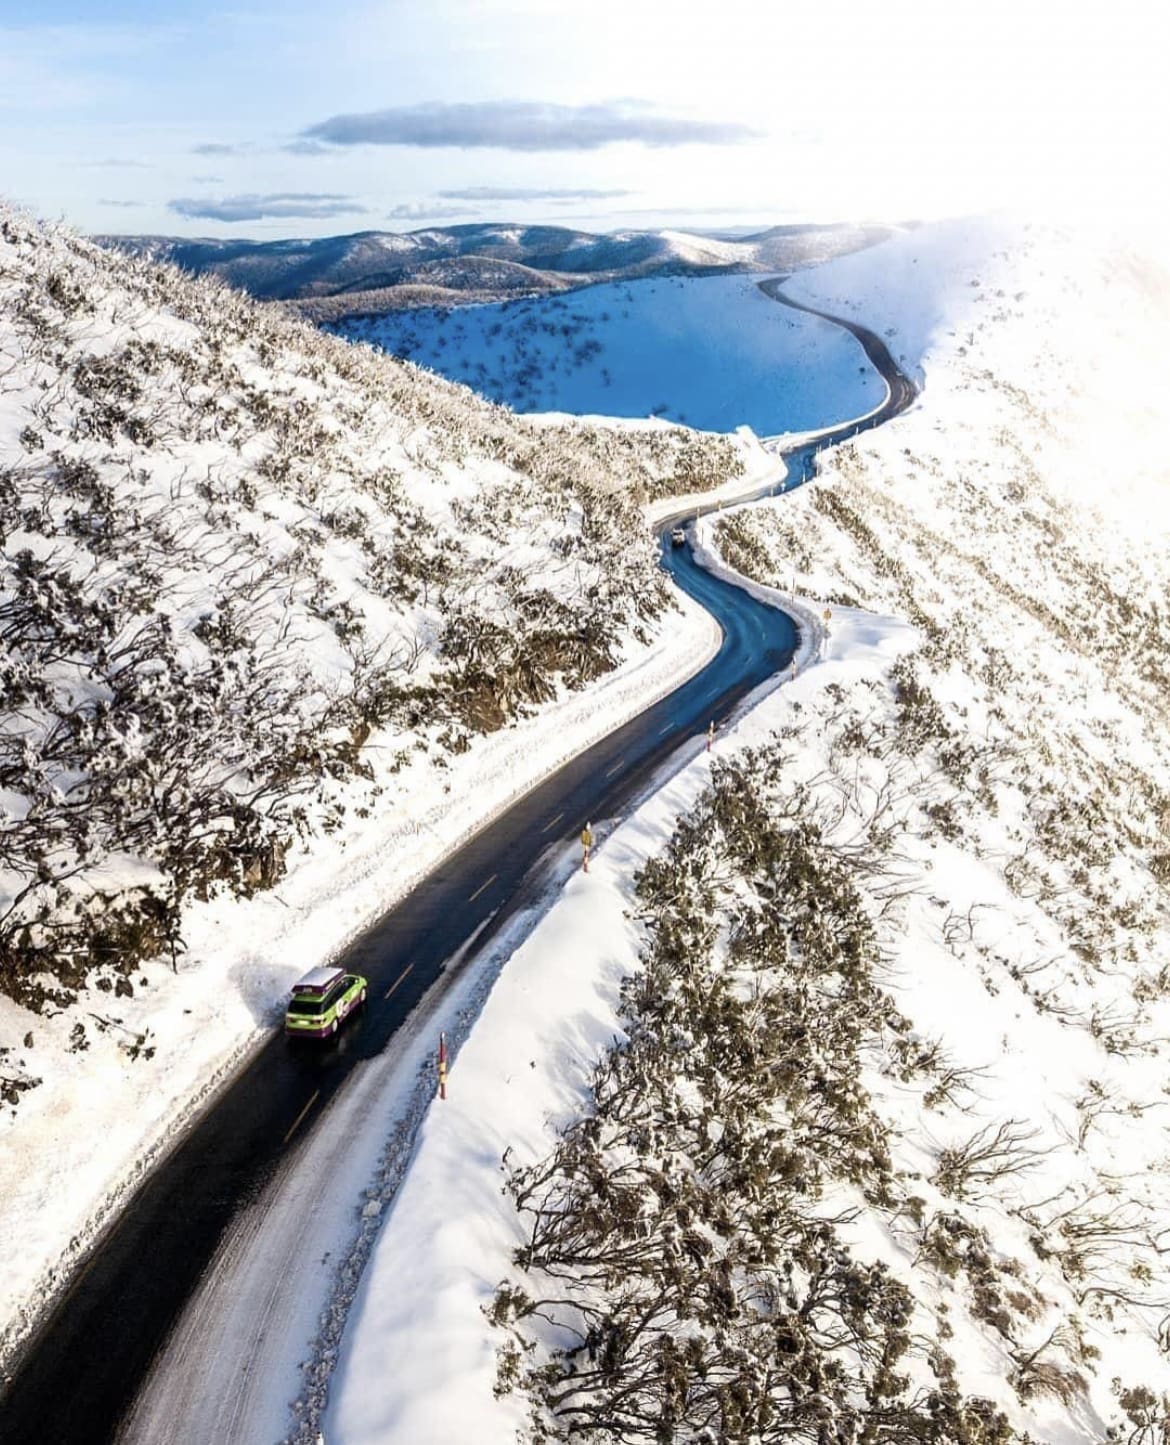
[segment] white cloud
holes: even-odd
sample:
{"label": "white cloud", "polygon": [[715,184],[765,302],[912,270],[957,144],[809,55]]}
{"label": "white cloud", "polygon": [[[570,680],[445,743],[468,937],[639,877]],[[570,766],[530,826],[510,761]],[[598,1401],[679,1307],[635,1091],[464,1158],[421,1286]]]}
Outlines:
{"label": "white cloud", "polygon": [[471,186],[460,189],[440,190],[437,195],[444,199],[459,199],[475,201],[503,201],[526,202],[549,200],[558,202],[606,199],[629,196],[632,192],[623,189],[532,187]]}
{"label": "white cloud", "polygon": [[645,105],[626,102],[571,106],[541,101],[490,101],[447,103],[434,101],[368,112],[337,115],[309,127],[303,137],[337,146],[364,145],[390,145],[430,148],[494,148],[524,152],[547,151],[586,151],[625,141],[658,148],[696,144],[731,145],[753,137],[752,130],[734,121],[713,121],[652,113]]}
{"label": "white cloud", "polygon": [[465,205],[446,205],[429,202],[410,202],[396,205],[386,213],[386,219],[399,221],[412,220],[424,221],[472,216],[476,214],[475,208]]}
{"label": "white cloud", "polygon": [[289,219],[326,219],[342,215],[364,213],[366,208],[347,196],[334,193],[282,193],[236,195],[216,200],[205,198],[177,198],[168,202],[168,210],[189,219],[208,219],[234,223],[270,218]]}

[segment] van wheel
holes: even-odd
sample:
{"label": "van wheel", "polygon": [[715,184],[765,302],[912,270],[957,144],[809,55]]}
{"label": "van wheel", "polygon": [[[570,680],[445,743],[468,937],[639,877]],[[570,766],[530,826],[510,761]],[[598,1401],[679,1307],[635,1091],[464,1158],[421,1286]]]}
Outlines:
{"label": "van wheel", "polygon": [[330,1034],[336,1034],[338,1027],[338,1021],[335,1017],[331,1022],[330,1029]]}

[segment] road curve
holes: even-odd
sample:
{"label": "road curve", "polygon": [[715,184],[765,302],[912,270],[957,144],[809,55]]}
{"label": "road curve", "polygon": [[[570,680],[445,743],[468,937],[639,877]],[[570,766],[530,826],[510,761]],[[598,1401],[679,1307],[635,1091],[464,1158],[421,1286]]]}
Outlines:
{"label": "road curve", "polygon": [[833,315],[791,298],[783,292],[784,277],[759,281],[759,288],[771,298],[791,308],[831,322],[849,331],[861,345],[868,359],[887,384],[888,396],[884,403],[863,418],[842,424],[821,434],[817,447],[833,444],[880,424],[903,411],[913,402],[917,395],[916,385],[900,370],[882,339],[872,330],[857,322]]}
{"label": "road curve", "polygon": [[[661,524],[662,564],[679,587],[711,612],[724,632],[720,650],[700,673],[539,784],[444,861],[401,902],[351,945],[339,962],[371,978],[371,1000],[364,1015],[339,1043],[324,1049],[292,1048],[279,1034],[262,1046],[144,1181],[80,1268],[72,1283],[27,1342],[0,1394],[0,1440],[55,1445],[112,1445],[149,1371],[233,1222],[316,1133],[316,1127],[359,1063],[379,1055],[441,974],[444,965],[472,936],[479,947],[531,899],[534,863],[553,837],[575,834],[583,820],[614,816],[635,799],[674,751],[787,665],[799,642],[794,620],[699,567],[688,549],[668,546],[672,518]],[[856,324],[790,301],[779,292],[780,281],[760,283],[773,298],[842,325],[855,335],[891,390],[886,402],[862,420],[843,423],[786,454],[790,477],[751,496],[791,487],[810,477],[818,450],[884,421],[907,406],[917,393],[877,336]]]}

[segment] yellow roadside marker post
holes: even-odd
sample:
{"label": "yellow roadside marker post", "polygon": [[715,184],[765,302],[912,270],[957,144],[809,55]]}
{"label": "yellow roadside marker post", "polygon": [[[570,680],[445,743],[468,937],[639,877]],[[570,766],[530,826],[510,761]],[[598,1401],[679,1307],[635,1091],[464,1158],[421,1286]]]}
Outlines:
{"label": "yellow roadside marker post", "polygon": [[590,852],[594,841],[590,823],[587,822],[580,835],[580,840],[583,851],[583,871],[588,873]]}

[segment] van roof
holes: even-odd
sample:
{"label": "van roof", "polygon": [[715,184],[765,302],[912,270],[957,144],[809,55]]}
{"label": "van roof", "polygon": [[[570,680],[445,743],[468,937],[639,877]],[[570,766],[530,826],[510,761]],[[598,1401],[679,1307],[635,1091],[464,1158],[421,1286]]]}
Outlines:
{"label": "van roof", "polygon": [[306,973],[292,988],[293,993],[308,992],[316,993],[325,991],[335,982],[343,976],[344,970],[335,966],[319,966]]}

